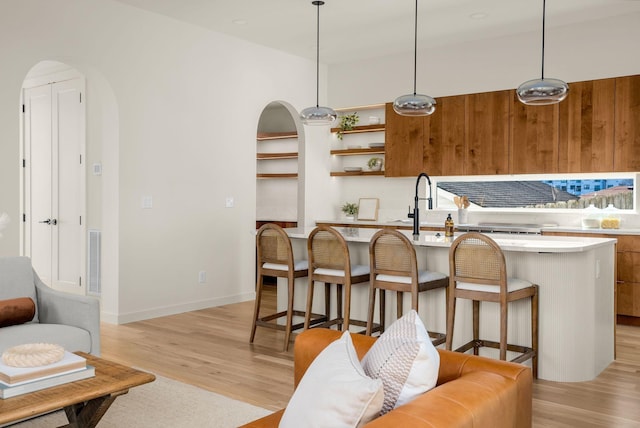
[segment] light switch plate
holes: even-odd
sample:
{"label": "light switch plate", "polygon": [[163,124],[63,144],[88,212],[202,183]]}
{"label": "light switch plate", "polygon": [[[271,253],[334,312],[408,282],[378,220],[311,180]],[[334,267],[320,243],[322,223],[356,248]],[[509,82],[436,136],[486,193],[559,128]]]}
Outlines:
{"label": "light switch plate", "polygon": [[152,196],[148,195],[144,196],[143,195],[141,205],[143,209],[151,209],[153,206],[153,200]]}
{"label": "light switch plate", "polygon": [[232,197],[227,197],[225,201],[225,206],[226,208],[230,208],[234,207],[234,198]]}

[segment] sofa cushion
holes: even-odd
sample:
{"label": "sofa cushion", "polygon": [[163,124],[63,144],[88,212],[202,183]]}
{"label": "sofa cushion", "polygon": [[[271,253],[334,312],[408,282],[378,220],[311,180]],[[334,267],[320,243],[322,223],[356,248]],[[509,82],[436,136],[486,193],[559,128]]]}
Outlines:
{"label": "sofa cushion", "polygon": [[33,322],[38,322],[37,299],[33,269],[29,258],[25,257],[2,257],[0,260],[0,299],[10,299],[24,297],[30,297],[36,304],[36,312],[33,318]]}
{"label": "sofa cushion", "polygon": [[349,333],[345,332],[340,338],[329,345],[313,360],[297,387],[280,421],[280,428],[319,427],[361,427],[379,414],[384,400],[383,384],[380,380],[367,377],[362,368]]}
{"label": "sofa cushion", "polygon": [[30,298],[24,297],[14,299],[0,300],[0,327],[4,327],[21,324],[31,321],[35,314],[35,302]]}
{"label": "sofa cushion", "polygon": [[432,343],[427,331],[415,310],[411,311],[390,325],[373,345],[363,358],[362,363],[365,373],[372,378],[381,379],[384,385],[385,399],[381,414],[384,414],[401,405],[407,403],[435,386],[437,381],[440,361],[439,355]]}
{"label": "sofa cushion", "polygon": [[2,328],[0,335],[0,354],[5,350],[11,347],[27,343],[52,343],[60,345],[70,352],[79,351],[90,353],[92,349],[91,335],[87,330],[69,325],[53,324],[28,323],[26,324],[16,325]]}

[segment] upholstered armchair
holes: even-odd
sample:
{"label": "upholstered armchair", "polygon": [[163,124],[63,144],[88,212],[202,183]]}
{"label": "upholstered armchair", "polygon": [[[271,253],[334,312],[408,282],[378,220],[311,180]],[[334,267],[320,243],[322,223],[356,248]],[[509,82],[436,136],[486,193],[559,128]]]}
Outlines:
{"label": "upholstered armchair", "polygon": [[0,262],[0,327],[0,353],[10,347],[21,344],[42,342],[59,344],[69,351],[82,351],[96,355],[100,355],[100,313],[99,300],[93,297],[78,295],[57,291],[44,284],[33,269],[29,257],[1,257]]}

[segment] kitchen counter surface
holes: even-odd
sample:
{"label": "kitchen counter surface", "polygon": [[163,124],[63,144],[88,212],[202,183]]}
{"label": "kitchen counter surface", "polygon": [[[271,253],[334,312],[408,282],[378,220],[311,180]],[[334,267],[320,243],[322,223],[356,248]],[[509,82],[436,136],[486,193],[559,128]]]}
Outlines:
{"label": "kitchen counter surface", "polygon": [[[399,220],[383,222],[371,221],[343,220],[320,220],[316,221],[317,225],[325,224],[337,227],[374,228],[392,227],[392,228],[412,230],[412,219]],[[541,229],[542,233],[549,232],[558,232],[603,235],[640,235],[640,228],[601,229],[585,229],[578,226],[562,226],[542,225]],[[434,229],[444,230],[444,225],[439,223],[423,222],[420,223],[421,232]]]}
{"label": "kitchen counter surface", "polygon": [[[504,251],[558,253],[587,251],[599,247],[609,245],[616,242],[615,238],[593,237],[572,237],[519,234],[488,233]],[[440,247],[449,248],[453,238],[445,238],[442,233],[431,231],[421,231],[419,241],[413,241],[412,230],[398,230],[409,238],[416,246],[431,247]],[[348,242],[369,242],[378,229],[356,227],[336,227]],[[285,229],[290,237],[306,239],[314,228],[291,228]],[[456,233],[454,238],[460,235]]]}

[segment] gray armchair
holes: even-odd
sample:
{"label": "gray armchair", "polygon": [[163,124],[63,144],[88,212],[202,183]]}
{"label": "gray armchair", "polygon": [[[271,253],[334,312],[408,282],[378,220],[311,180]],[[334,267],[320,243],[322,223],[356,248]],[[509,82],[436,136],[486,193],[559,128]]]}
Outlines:
{"label": "gray armchair", "polygon": [[2,257],[0,261],[0,301],[28,296],[35,302],[36,312],[32,322],[0,328],[0,353],[10,347],[21,344],[42,342],[59,344],[69,351],[81,351],[100,356],[100,314],[99,299],[92,297],[60,292],[50,288],[42,282],[32,267],[30,259],[25,257]]}

